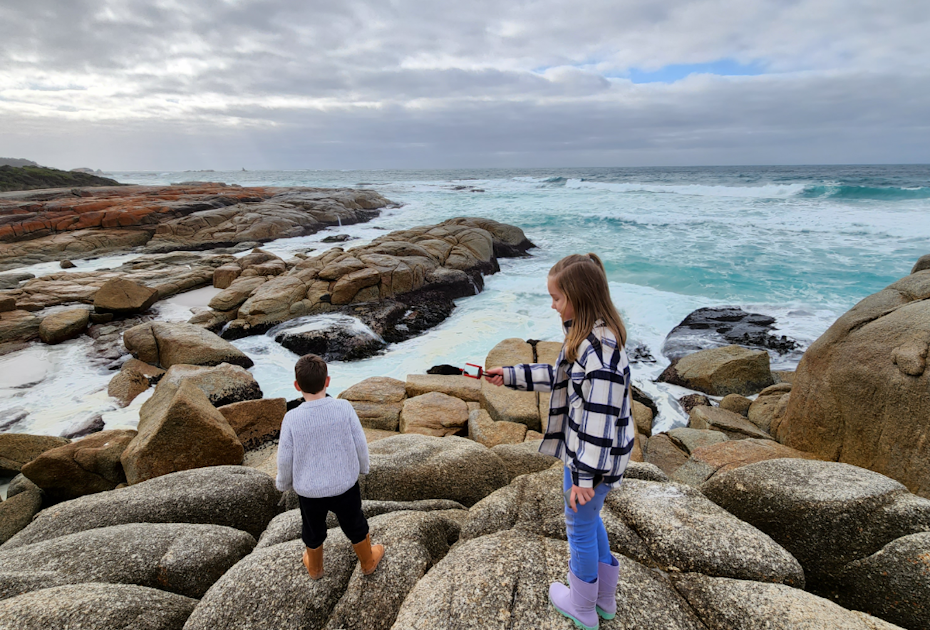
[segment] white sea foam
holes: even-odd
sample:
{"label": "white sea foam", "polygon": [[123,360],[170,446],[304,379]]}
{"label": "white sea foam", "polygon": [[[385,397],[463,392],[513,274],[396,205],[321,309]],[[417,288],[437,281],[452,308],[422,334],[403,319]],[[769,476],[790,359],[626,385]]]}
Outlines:
{"label": "white sea foam", "polygon": [[622,193],[634,193],[641,192],[699,196],[751,198],[755,199],[776,198],[786,198],[799,194],[805,190],[806,184],[773,184],[754,186],[734,186],[689,184],[683,185],[670,185],[631,183],[615,183],[587,181],[573,178],[564,183],[566,188],[585,188]]}

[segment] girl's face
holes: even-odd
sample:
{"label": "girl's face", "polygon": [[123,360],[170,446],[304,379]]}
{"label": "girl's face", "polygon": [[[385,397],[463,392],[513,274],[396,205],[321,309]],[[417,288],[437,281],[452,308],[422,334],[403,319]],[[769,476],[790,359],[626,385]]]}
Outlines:
{"label": "girl's face", "polygon": [[550,275],[547,279],[547,285],[548,291],[552,299],[552,303],[551,307],[558,312],[563,322],[568,321],[574,318],[574,313],[572,305],[564,294],[557,286],[553,278]]}

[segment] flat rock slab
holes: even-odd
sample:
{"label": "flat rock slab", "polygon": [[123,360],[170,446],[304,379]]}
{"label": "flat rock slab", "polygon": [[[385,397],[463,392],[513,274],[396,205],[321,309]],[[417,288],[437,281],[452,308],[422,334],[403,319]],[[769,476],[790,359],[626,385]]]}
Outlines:
{"label": "flat rock slab", "polygon": [[700,487],[704,495],[739,518],[759,528],[792,553],[802,563],[810,587],[834,580],[845,565],[875,553],[894,539],[910,534],[930,530],[930,501],[909,494],[904,486],[885,476],[846,464],[798,459],[776,459],[748,465],[715,475]]}
{"label": "flat rock slab", "polygon": [[[549,604],[547,595],[550,582],[564,582],[568,568],[569,552],[567,543],[522,531],[510,530],[478,538],[459,544],[414,587],[405,600],[393,626],[394,630],[457,630],[467,628],[522,630],[565,630],[573,625]],[[614,620],[600,622],[601,629],[637,628],[641,630],[707,630],[671,586],[667,578],[621,556],[621,569],[617,589],[618,613]]]}
{"label": "flat rock slab", "polygon": [[801,590],[784,585],[704,576],[697,574],[687,574],[673,579],[675,586],[710,630],[893,630],[899,627],[862,613],[848,610],[832,602]]}
{"label": "flat rock slab", "polygon": [[626,480],[619,489],[608,494],[604,506],[619,516],[644,542],[657,566],[665,570],[681,572],[699,572],[707,575],[783,583],[804,588],[804,573],[798,561],[762,531],[736,518],[707,499],[697,490],[681,484]]}
{"label": "flat rock slab", "polygon": [[136,358],[144,362],[167,369],[177,364],[214,366],[223,363],[227,363],[247,368],[252,367],[253,361],[232,344],[215,334],[195,325],[186,323],[148,322],[131,328],[124,333],[123,339],[127,349]]}
{"label": "flat rock slab", "polygon": [[405,389],[407,397],[415,397],[430,392],[438,392],[452,396],[468,402],[479,402],[481,398],[481,381],[466,376],[421,374],[409,374],[407,378]]}
{"label": "flat rock slab", "polygon": [[721,408],[701,405],[692,408],[689,415],[689,427],[694,429],[722,431],[730,439],[756,438],[761,439],[771,439],[770,435],[741,415]]}
{"label": "flat rock slab", "polygon": [[217,628],[237,628],[243,630],[277,630],[281,628],[319,628],[351,630],[386,630],[391,628],[397,612],[408,593],[426,572],[447,553],[450,541],[457,533],[457,528],[435,513],[411,512],[395,512],[370,519],[372,541],[385,545],[385,555],[376,572],[369,576],[362,575],[356,556],[349,542],[339,530],[332,530],[324,545],[323,578],[316,581],[310,579],[300,559],[305,547],[299,539],[257,550],[233,568],[217,582],[203,598],[188,621],[185,630],[213,630]]}
{"label": "flat rock slab", "polygon": [[86,530],[129,523],[191,523],[223,525],[244,531],[257,538],[278,511],[277,505],[281,495],[274,487],[274,480],[266,474],[241,466],[223,466],[178,472],[125,488],[83,497],[57,505],[38,514],[29,526],[0,547],[0,552]]}
{"label": "flat rock slab", "polygon": [[510,481],[504,462],[489,449],[470,440],[453,436],[444,438],[408,434],[379,440],[369,445],[370,461],[370,472],[360,479],[363,497],[371,500],[408,501],[427,499],[450,499],[469,507]]}
{"label": "flat rock slab", "polygon": [[250,534],[228,527],[209,525],[136,523],[89,530],[9,550],[0,550],[0,599],[20,594],[23,584],[18,578],[36,573],[56,586],[65,583],[98,582],[132,584],[160,589],[195,598],[201,597],[216,580],[254,548],[255,540]]}
{"label": "flat rock slab", "polygon": [[[732,440],[695,448],[687,462],[675,471],[672,477],[676,481],[698,487],[715,474],[761,461],[783,458],[820,459],[815,455],[798,451],[769,439],[748,439]],[[687,429],[677,429],[673,431],[683,431]]]}
{"label": "flat rock slab", "polygon": [[150,588],[131,585],[89,583],[61,586],[29,592],[0,602],[0,630],[47,630],[55,628],[79,628],[83,630],[111,630],[115,628],[139,630],[181,630],[197,603],[195,599]]}
{"label": "flat rock slab", "polygon": [[[418,501],[376,501],[362,500],[362,509],[366,518],[370,519],[378,515],[401,511],[417,511],[428,512],[435,511],[458,510],[467,515],[467,510],[460,504],[451,500],[434,499]],[[287,511],[277,516],[271,521],[259,540],[257,548],[262,548],[301,538],[302,523],[301,514],[298,507]],[[339,526],[334,512],[327,515],[327,527],[331,529]]]}
{"label": "flat rock slab", "polygon": [[405,382],[400,380],[387,377],[370,377],[348,388],[339,394],[338,398],[354,401],[376,403],[401,403],[407,396]]}
{"label": "flat rock slab", "polygon": [[930,620],[930,533],[919,533],[899,538],[893,541],[871,556],[851,563],[844,568],[841,580],[840,603],[863,610],[873,615],[907,628],[925,628]]}
{"label": "flat rock slab", "polygon": [[89,320],[89,313],[87,309],[80,308],[67,310],[50,315],[42,319],[39,328],[39,337],[45,344],[57,344],[81,335],[87,327]]}
{"label": "flat rock slab", "polygon": [[720,431],[709,429],[681,428],[677,428],[668,432],[668,435],[676,446],[688,454],[692,454],[694,450],[703,447],[728,441],[729,437],[724,433]]}

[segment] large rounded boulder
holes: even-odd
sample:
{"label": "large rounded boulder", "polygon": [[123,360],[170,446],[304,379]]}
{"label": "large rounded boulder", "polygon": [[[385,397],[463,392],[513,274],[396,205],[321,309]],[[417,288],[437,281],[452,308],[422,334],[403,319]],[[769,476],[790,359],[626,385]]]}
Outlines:
{"label": "large rounded boulder", "polygon": [[773,421],[773,434],[780,442],[797,449],[813,452],[825,458],[867,468],[896,479],[921,496],[930,497],[930,386],[930,371],[927,366],[930,341],[930,270],[923,270],[906,277],[863,300],[842,316],[806,351],[798,367],[785,414],[781,419]]}
{"label": "large rounded boulder", "polygon": [[492,492],[508,484],[509,476],[505,463],[489,449],[470,440],[453,436],[442,438],[413,434],[406,434],[379,440],[369,446],[371,464],[369,473],[360,480],[364,498],[372,500],[407,501],[426,499],[450,499],[467,506],[473,505]]}
{"label": "large rounded boulder", "polygon": [[257,538],[277,513],[281,494],[274,488],[274,480],[264,473],[243,466],[223,466],[190,470],[163,476],[135,485],[107,492],[90,495],[56,505],[53,509],[41,511],[30,524],[0,548],[0,552],[85,530],[129,523],[185,523],[222,525],[242,530]]}
{"label": "large rounded boulder", "polygon": [[96,583],[87,583],[49,588],[27,593],[0,602],[0,630],[47,630],[53,628],[80,628],[84,630],[110,630],[117,628],[148,630],[181,630],[197,603],[195,599],[146,587]]}

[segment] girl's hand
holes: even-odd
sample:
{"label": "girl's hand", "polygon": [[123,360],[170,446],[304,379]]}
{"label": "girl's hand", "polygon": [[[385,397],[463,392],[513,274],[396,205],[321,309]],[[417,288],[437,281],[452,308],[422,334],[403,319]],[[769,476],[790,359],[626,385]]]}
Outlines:
{"label": "girl's hand", "polygon": [[573,485],[571,489],[569,501],[569,507],[577,514],[576,500],[579,505],[584,505],[589,501],[593,499],[595,495],[595,490],[592,488],[584,488],[574,485]]}
{"label": "girl's hand", "polygon": [[487,381],[497,386],[503,386],[503,367],[495,367],[484,371],[484,376]]}

